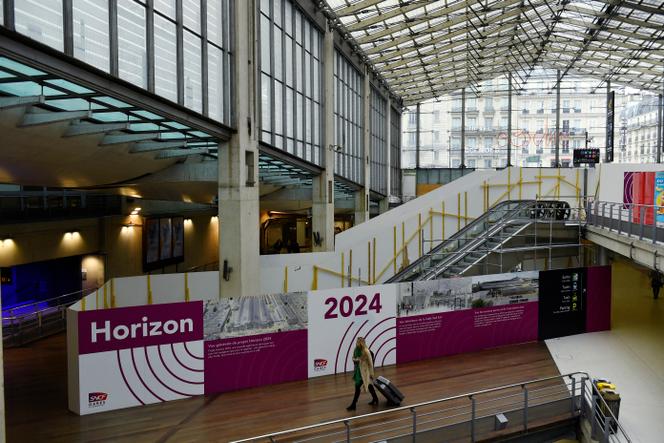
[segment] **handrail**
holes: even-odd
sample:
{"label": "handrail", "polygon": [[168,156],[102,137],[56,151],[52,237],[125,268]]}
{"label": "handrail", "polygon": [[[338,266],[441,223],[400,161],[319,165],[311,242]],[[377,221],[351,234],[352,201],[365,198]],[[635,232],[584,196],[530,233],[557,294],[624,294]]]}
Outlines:
{"label": "handrail", "polygon": [[398,407],[376,412],[356,416],[348,418],[339,419],[276,432],[239,440],[232,441],[231,443],[245,443],[263,439],[273,439],[280,436],[338,424],[348,424],[363,419],[381,416],[406,411],[410,412],[414,409],[455,400],[474,397],[493,392],[535,384],[553,380],[568,378],[573,378],[579,375],[582,379],[590,379],[589,374],[582,371],[579,371],[560,375],[548,377],[496,387],[429,401],[417,403],[412,405]]}
{"label": "handrail", "polygon": [[435,255],[435,253],[444,247],[444,245],[457,240],[481,223],[492,214],[499,210],[503,207],[516,202],[514,201],[508,200],[499,202],[482,215],[478,217],[448,238],[444,240],[438,245],[409,265],[409,266],[398,272],[387,281],[387,283],[396,281],[405,275],[425,260]]}
{"label": "handrail", "polygon": [[[2,320],[16,319],[44,311],[64,305],[71,304],[66,302],[65,303],[49,304],[46,308],[40,309],[36,311],[32,311],[17,315],[14,315],[13,311],[26,308],[32,306],[36,306],[45,303],[49,303],[57,300],[61,300],[76,295],[80,294],[84,296],[89,294],[84,294],[87,292],[92,293],[99,288],[93,288],[91,289],[84,289],[43,300],[23,304],[10,307],[2,310]],[[71,302],[74,303],[82,297],[77,297]]]}
{"label": "handrail", "polygon": [[[602,403],[604,407],[604,411],[608,412],[613,423],[615,423],[617,427],[621,432],[623,436],[627,439],[627,442],[631,442],[631,440],[613,412],[606,402],[602,396],[595,383],[590,383],[591,388],[591,397],[595,397],[596,396],[598,400]],[[593,403],[596,400],[593,398],[590,399]],[[596,419],[593,415],[592,420]]]}

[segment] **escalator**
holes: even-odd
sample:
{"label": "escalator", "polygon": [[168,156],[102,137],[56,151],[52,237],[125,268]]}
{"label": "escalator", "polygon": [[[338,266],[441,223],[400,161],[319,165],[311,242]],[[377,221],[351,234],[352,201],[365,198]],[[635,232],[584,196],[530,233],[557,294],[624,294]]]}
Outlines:
{"label": "escalator", "polygon": [[571,210],[568,202],[553,200],[511,200],[499,203],[459,231],[389,279],[386,283],[446,278],[462,275],[495,252],[502,251],[505,246],[519,237],[532,236],[531,227],[535,226],[535,237],[537,223],[569,220]]}

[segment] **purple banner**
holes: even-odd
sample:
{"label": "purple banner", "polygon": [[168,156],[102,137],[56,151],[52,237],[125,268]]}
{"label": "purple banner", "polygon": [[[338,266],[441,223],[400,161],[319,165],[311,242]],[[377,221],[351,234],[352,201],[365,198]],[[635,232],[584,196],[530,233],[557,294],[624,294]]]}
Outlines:
{"label": "purple banner", "polygon": [[537,340],[538,302],[528,302],[516,304],[445,312],[407,317],[397,318],[397,364],[418,360],[474,351],[511,344],[522,343]]}
{"label": "purple banner", "polygon": [[202,316],[203,306],[202,301],[198,301],[108,309],[85,311],[78,313],[78,330],[79,354],[84,354],[165,344],[203,340],[203,320]]}
{"label": "purple banner", "polygon": [[205,342],[205,393],[209,394],[297,380],[307,379],[307,329],[213,340]]}
{"label": "purple banner", "polygon": [[611,266],[587,267],[587,298],[586,321],[586,332],[593,332],[610,330],[611,326]]}

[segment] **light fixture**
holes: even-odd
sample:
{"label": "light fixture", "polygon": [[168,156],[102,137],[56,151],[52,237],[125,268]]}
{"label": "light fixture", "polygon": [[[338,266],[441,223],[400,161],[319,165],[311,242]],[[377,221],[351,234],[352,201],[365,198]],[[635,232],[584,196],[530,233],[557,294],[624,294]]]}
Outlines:
{"label": "light fixture", "polygon": [[138,215],[140,212],[142,208],[138,207],[134,208],[131,212],[131,215]]}
{"label": "light fixture", "polygon": [[184,221],[185,224],[190,224],[192,223],[192,219],[190,218],[185,218]]}
{"label": "light fixture", "polygon": [[8,246],[13,243],[13,239],[10,237],[3,237],[5,238],[0,238],[0,246]]}
{"label": "light fixture", "polygon": [[218,217],[217,215],[213,215],[212,217],[211,215],[211,221],[215,221],[214,222],[218,221]]}

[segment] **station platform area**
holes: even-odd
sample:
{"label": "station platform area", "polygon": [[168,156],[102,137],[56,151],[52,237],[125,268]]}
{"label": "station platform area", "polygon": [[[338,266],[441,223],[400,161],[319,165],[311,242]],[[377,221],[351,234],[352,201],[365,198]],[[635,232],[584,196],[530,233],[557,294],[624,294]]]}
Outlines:
{"label": "station platform area", "polygon": [[625,260],[614,260],[613,265],[612,285],[613,289],[612,323],[610,331],[583,334],[547,340],[546,343],[560,372],[586,371],[595,376],[611,380],[621,394],[621,402],[619,419],[633,442],[652,442],[661,441],[664,430],[662,415],[664,408],[664,347],[662,340],[664,333],[664,299],[653,300],[647,271],[638,270]]}
{"label": "station platform area", "polygon": [[[85,416],[77,416],[67,410],[65,335],[60,334],[24,347],[5,350],[7,432],[7,441],[38,441],[61,442],[87,441],[142,442],[175,442],[214,441],[225,442],[385,409],[384,400],[376,409],[368,405],[369,395],[364,393],[354,414],[345,410],[353,395],[352,374],[344,374],[164,403]],[[399,386],[406,397],[402,406],[504,385],[559,375],[558,369],[545,344],[533,342],[524,344],[386,367],[377,371],[377,375],[386,376]]]}

